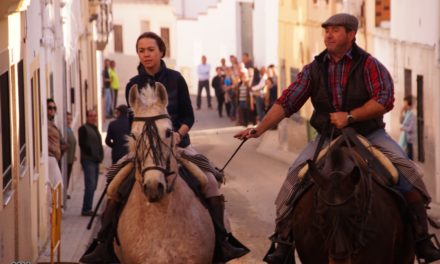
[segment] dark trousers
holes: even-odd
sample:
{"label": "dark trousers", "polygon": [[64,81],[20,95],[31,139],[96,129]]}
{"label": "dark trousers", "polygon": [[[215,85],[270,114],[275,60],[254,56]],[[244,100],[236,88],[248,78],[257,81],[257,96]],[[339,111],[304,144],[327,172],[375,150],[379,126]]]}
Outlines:
{"label": "dark trousers", "polygon": [[222,93],[216,93],[217,102],[218,106],[217,104],[218,112],[219,116],[222,117],[223,115],[223,107],[224,101],[225,97],[224,99],[224,94]]}
{"label": "dark trousers", "polygon": [[82,160],[81,162],[84,173],[84,184],[85,188],[83,200],[82,212],[87,212],[92,210],[94,194],[95,191],[97,186],[99,171],[99,163],[97,162],[92,161],[88,160]]}
{"label": "dark trousers", "polygon": [[206,90],[207,97],[208,103],[208,107],[211,108],[211,98],[209,86],[209,80],[205,80],[203,81],[199,81],[198,84],[197,104],[197,109],[200,109],[201,107],[201,94],[204,87]]}
{"label": "dark trousers", "polygon": [[413,144],[411,143],[407,143],[407,147],[406,149],[407,155],[409,159],[413,160]]}
{"label": "dark trousers", "polygon": [[67,175],[66,190],[69,186],[69,184],[72,170],[73,164],[74,163],[68,163],[67,166]]}
{"label": "dark trousers", "polygon": [[117,105],[117,102],[118,90],[112,89],[113,95],[113,109],[116,109]]}

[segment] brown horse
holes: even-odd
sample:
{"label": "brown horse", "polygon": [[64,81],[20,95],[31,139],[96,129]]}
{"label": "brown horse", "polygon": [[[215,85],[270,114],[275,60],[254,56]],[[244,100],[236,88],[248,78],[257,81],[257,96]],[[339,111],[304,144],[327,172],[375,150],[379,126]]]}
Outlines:
{"label": "brown horse", "polygon": [[331,148],[327,156],[315,164],[309,161],[309,177],[304,180],[314,181],[313,185],[304,194],[297,203],[291,219],[292,230],[296,244],[295,246],[302,263],[309,264],[331,263],[358,264],[408,264],[414,262],[414,255],[411,231],[403,216],[397,204],[396,197],[388,190],[383,176],[371,171],[355,149],[346,145],[350,142],[342,137]]}
{"label": "brown horse", "polygon": [[166,110],[168,99],[165,87],[159,83],[141,88],[131,87],[129,98],[135,114],[132,130],[134,138],[130,140],[130,150],[136,154],[136,180],[120,217],[117,229],[119,244],[115,243],[115,251],[121,263],[137,264],[156,263],[187,263],[202,264],[211,263],[214,253],[215,237],[213,224],[210,215],[193,192],[178,174],[172,131],[172,125]]}

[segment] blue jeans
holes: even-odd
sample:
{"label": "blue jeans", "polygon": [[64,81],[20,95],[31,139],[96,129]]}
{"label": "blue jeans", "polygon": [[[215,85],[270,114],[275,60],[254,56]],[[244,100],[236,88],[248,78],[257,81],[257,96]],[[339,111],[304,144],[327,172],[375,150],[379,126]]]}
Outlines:
{"label": "blue jeans", "polygon": [[254,96],[256,106],[256,110],[258,117],[259,121],[261,122],[263,119],[265,114],[264,107],[264,101],[262,97],[260,96]]}
{"label": "blue jeans", "polygon": [[[407,159],[407,155],[397,143],[388,135],[384,129],[378,129],[366,137],[372,145],[376,145],[398,155]],[[309,142],[305,149],[300,153],[294,163],[290,166],[289,171],[293,170],[304,163],[309,159],[312,159],[316,149],[319,139],[320,135],[318,135],[313,141]],[[399,192],[405,193],[411,191],[413,187],[409,181],[400,173],[398,183],[394,186]],[[325,146],[329,144],[328,138],[326,139],[324,145]]]}
{"label": "blue jeans", "polygon": [[84,173],[84,184],[85,188],[83,201],[82,212],[87,212],[92,210],[94,194],[95,191],[97,186],[99,171],[99,163],[88,160],[82,160],[81,163]]}
{"label": "blue jeans", "polygon": [[112,116],[113,98],[113,93],[111,89],[112,88],[106,88],[104,89],[105,101],[105,109],[107,117],[108,117]]}

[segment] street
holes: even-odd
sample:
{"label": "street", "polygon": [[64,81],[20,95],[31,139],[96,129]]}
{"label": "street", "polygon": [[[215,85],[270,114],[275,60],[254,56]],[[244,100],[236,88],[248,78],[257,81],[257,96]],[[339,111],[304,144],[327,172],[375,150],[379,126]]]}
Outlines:
{"label": "street", "polygon": [[[268,131],[263,139],[252,139],[244,143],[242,147],[231,161],[225,170],[226,178],[226,184],[221,186],[227,202],[226,208],[234,235],[252,251],[240,259],[229,263],[263,263],[262,259],[270,244],[268,238],[274,231],[275,208],[274,201],[284,179],[289,165],[286,161],[282,161],[274,155],[280,155],[293,161],[295,154],[279,152],[269,146],[263,146],[262,141],[268,142],[269,137],[276,137],[276,131]],[[226,162],[239,145],[240,141],[232,137],[235,133],[245,128],[241,127],[228,127],[234,124],[226,118],[219,118],[216,110],[208,110],[203,109],[195,112],[196,122],[190,133],[192,142],[196,149],[207,156],[217,167],[222,168]]]}

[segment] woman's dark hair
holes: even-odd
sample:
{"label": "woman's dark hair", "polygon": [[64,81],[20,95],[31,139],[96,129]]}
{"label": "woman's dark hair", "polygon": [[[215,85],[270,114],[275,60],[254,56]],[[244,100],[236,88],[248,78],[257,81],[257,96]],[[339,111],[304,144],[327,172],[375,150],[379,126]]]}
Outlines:
{"label": "woman's dark hair", "polygon": [[136,45],[136,51],[137,53],[138,44],[139,40],[143,38],[147,38],[154,39],[156,42],[160,51],[162,52],[162,58],[165,56],[166,52],[166,46],[164,42],[160,36],[153,32],[144,32],[137,38]]}

